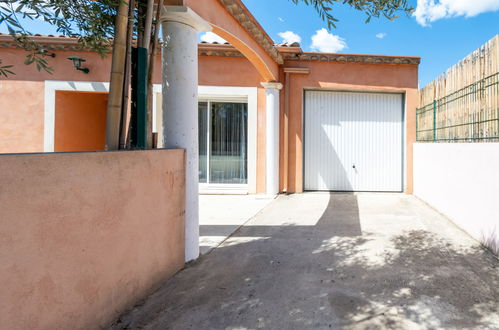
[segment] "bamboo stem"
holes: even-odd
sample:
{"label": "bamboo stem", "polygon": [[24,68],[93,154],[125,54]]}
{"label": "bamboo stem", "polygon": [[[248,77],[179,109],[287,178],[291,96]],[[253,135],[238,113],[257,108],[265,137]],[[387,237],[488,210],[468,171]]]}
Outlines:
{"label": "bamboo stem", "polygon": [[129,13],[129,21],[127,35],[126,52],[125,75],[123,90],[124,95],[123,99],[121,120],[120,135],[120,149],[128,149],[127,136],[129,131],[128,127],[128,112],[130,104],[129,103],[131,68],[131,49],[133,36],[134,18],[134,14],[135,0],[130,0]]}
{"label": "bamboo stem", "polygon": [[151,34],[152,28],[152,23],[154,11],[154,0],[147,0],[147,4],[146,15],[144,32],[143,47],[149,49],[150,49]]}
{"label": "bamboo stem", "polygon": [[122,0],[119,5],[115,23],[115,36],[113,44],[111,71],[109,93],[107,113],[106,124],[106,150],[118,150],[119,146],[121,109],[122,103],[124,76],[126,56],[126,42],[128,21],[129,1]]}
{"label": "bamboo stem", "polygon": [[148,99],[147,104],[147,147],[151,148],[153,143],[152,138],[152,131],[153,101],[153,77],[155,66],[156,60],[157,46],[159,42],[159,32],[161,25],[160,19],[161,11],[163,6],[164,0],[159,0],[156,14],[154,30],[154,35],[151,43],[148,69],[147,94]]}

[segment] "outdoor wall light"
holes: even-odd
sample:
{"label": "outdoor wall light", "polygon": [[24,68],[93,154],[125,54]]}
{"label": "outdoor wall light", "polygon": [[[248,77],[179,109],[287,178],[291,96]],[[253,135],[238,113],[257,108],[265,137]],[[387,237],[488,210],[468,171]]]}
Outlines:
{"label": "outdoor wall light", "polygon": [[73,66],[78,70],[83,72],[86,74],[88,74],[90,70],[87,68],[83,68],[81,67],[82,63],[86,61],[86,60],[80,57],[76,56],[72,56],[67,58],[73,62]]}
{"label": "outdoor wall light", "polygon": [[50,52],[44,49],[42,49],[41,51],[40,49],[40,53],[45,56],[48,56],[54,58],[56,57],[56,54],[52,52]]}

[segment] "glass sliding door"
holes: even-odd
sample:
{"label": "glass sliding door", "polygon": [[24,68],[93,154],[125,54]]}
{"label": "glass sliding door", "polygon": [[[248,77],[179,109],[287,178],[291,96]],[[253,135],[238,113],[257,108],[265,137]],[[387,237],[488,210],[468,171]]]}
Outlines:
{"label": "glass sliding door", "polygon": [[207,174],[208,146],[208,102],[199,102],[198,107],[198,115],[199,153],[199,183],[207,183]]}
{"label": "glass sliding door", "polygon": [[247,142],[248,124],[247,103],[211,101],[209,102],[199,102],[199,142],[200,148],[199,155],[200,160],[199,183],[226,184],[247,184]]}

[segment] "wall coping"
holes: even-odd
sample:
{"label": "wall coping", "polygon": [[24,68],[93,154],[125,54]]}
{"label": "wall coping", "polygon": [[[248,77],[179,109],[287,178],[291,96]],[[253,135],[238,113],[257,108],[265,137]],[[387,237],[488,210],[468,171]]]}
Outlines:
{"label": "wall coping", "polygon": [[[273,44],[273,49],[280,54],[281,58],[287,61],[315,61],[345,63],[391,64],[400,65],[400,64],[419,65],[421,61],[421,57],[361,54],[328,53],[302,52],[301,47],[275,47]],[[32,39],[43,46],[48,50],[89,51],[82,48],[78,42],[78,38],[73,37],[46,35],[33,35]],[[229,44],[207,43],[200,43],[198,46],[198,56],[205,56],[240,57],[245,57],[242,53],[233,46]],[[20,48],[9,34],[0,34],[0,48]],[[160,52],[160,47],[158,47],[158,52]]]}

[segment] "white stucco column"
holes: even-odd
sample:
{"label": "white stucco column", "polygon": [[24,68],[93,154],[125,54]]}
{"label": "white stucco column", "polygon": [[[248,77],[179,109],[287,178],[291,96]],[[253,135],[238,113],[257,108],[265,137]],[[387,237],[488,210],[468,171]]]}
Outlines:
{"label": "white stucco column", "polygon": [[185,211],[185,256],[186,262],[195,259],[199,256],[199,211],[198,178],[199,159],[198,150],[198,45],[197,33],[211,30],[211,26],[189,8],[184,6],[164,6],[162,16],[163,46],[162,74],[163,98],[162,104],[163,144],[166,148],[181,148],[186,149],[186,188]]}
{"label": "white stucco column", "polygon": [[279,108],[279,95],[283,84],[274,82],[261,83],[266,90],[266,195],[277,195],[279,192]]}

